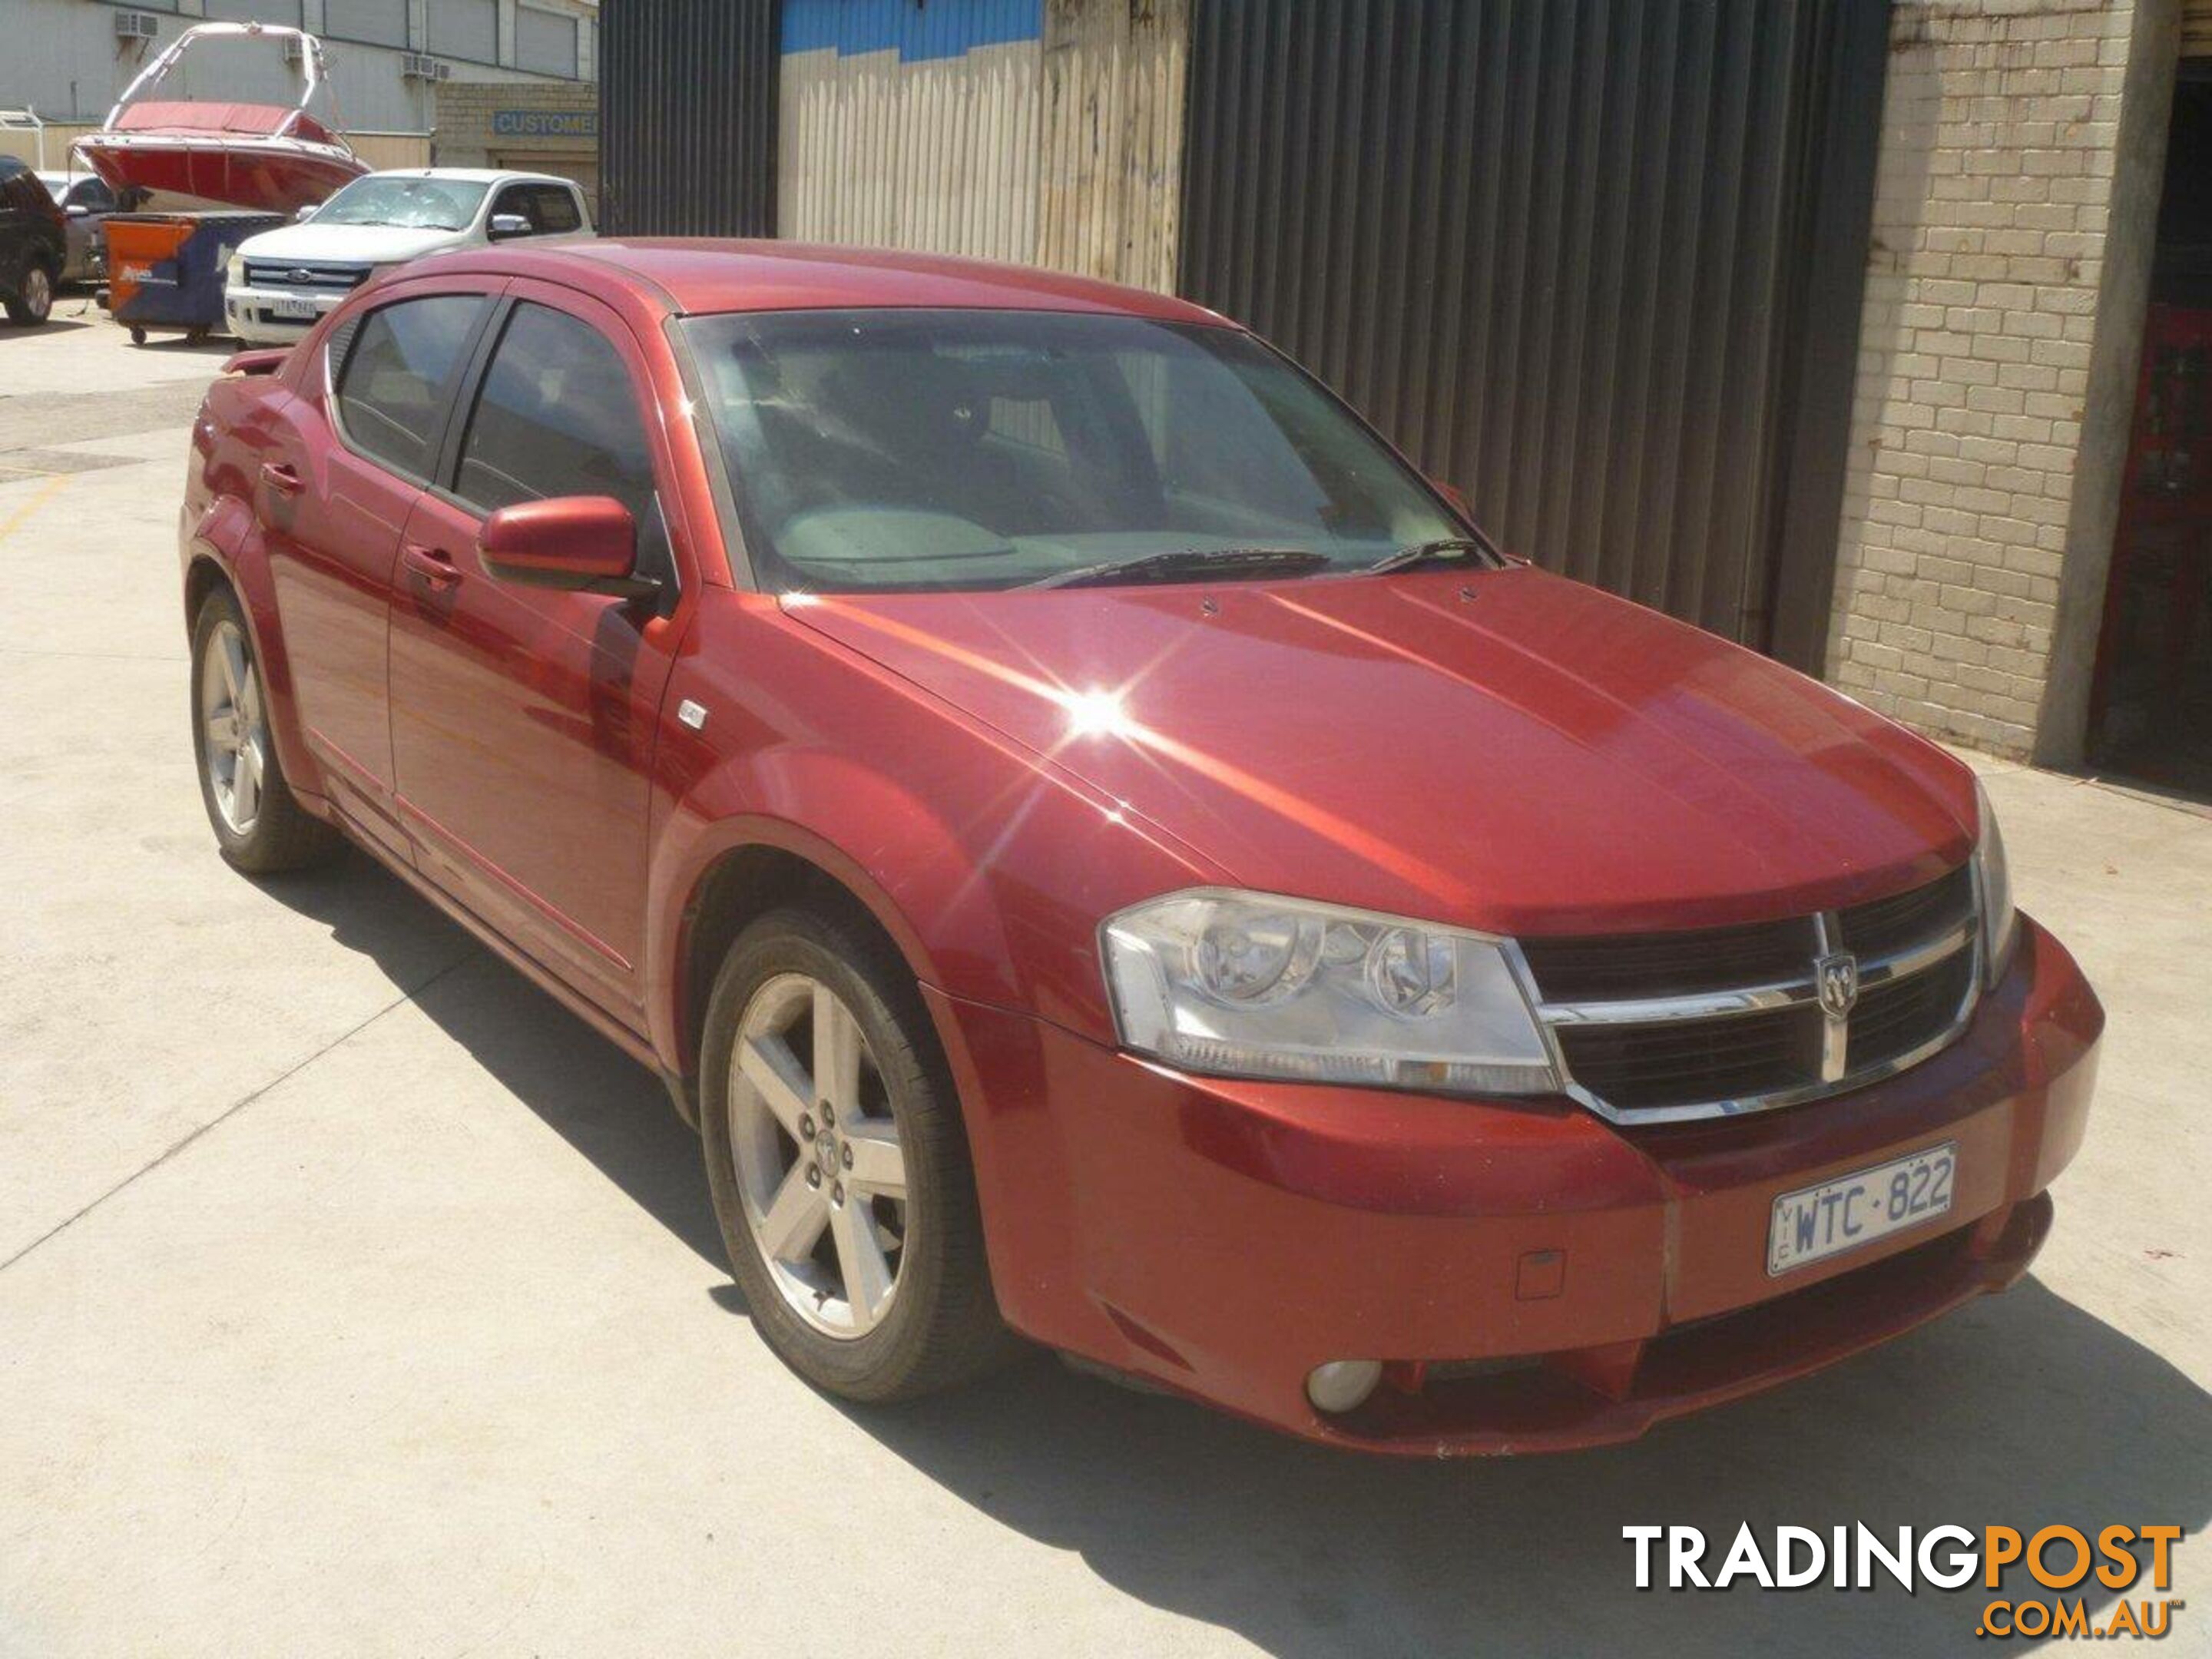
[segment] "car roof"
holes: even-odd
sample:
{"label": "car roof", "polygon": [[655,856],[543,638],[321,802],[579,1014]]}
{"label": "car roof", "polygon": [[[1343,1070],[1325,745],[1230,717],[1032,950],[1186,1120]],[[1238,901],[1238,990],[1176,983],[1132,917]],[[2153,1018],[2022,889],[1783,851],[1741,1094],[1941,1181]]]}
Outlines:
{"label": "car roof", "polygon": [[461,264],[599,288],[617,283],[664,311],[689,314],[811,309],[932,308],[1075,311],[1218,325],[1225,320],[1198,305],[1150,291],[1030,267],[893,250],[813,245],[779,240],[691,238],[580,238],[533,245],[514,242],[440,258],[446,269]]}
{"label": "car roof", "polygon": [[574,180],[541,173],[491,169],[448,167],[383,168],[366,176],[415,178],[491,184],[511,182],[538,182],[572,185]]}

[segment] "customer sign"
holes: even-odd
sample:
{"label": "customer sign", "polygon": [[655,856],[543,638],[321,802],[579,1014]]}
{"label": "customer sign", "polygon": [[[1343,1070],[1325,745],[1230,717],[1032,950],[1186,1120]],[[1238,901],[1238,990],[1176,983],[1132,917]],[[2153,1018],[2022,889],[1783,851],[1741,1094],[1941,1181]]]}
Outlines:
{"label": "customer sign", "polygon": [[491,131],[495,136],[596,139],[599,132],[598,112],[592,110],[565,111],[507,109],[494,111],[491,117]]}

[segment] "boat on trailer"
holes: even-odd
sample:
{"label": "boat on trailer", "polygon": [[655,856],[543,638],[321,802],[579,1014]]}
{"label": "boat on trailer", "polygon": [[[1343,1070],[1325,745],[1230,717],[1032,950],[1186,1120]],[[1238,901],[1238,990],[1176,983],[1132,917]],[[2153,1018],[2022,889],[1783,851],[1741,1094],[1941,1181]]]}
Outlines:
{"label": "boat on trailer", "polygon": [[[87,164],[118,192],[131,187],[287,214],[325,200],[333,191],[369,170],[338,133],[307,111],[325,81],[321,43],[301,28],[255,22],[211,22],[189,28],[131,82],[98,131],[76,142]],[[301,94],[291,107],[232,101],[163,100],[148,98],[196,44],[222,38],[296,42]]]}

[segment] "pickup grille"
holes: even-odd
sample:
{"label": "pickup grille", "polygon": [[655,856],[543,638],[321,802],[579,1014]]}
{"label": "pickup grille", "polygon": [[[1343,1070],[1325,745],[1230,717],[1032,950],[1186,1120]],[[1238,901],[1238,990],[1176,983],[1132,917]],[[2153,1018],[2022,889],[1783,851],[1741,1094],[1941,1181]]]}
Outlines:
{"label": "pickup grille", "polygon": [[1963,866],[1919,888],[1836,912],[1744,927],[1644,935],[1520,940],[1519,946],[1572,1093],[1607,1117],[1630,1122],[1698,1118],[1785,1105],[1852,1088],[1926,1057],[1957,1034],[1970,1011],[1979,975],[1978,926],[1972,870]]}
{"label": "pickup grille", "polygon": [[244,267],[247,286],[337,293],[349,291],[365,281],[369,274],[368,266],[315,262],[248,261]]}

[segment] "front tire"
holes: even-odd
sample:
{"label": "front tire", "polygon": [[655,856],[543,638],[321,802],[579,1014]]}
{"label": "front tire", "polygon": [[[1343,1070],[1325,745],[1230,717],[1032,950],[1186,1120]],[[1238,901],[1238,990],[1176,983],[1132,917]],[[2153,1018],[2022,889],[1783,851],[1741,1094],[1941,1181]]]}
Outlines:
{"label": "front tire", "polygon": [[885,1402],[915,1397],[973,1378],[1011,1352],[990,1285],[974,1182],[959,1108],[912,977],[896,951],[870,931],[806,910],[781,910],[754,921],[734,943],[714,985],[706,1018],[701,1075],[702,1139],[712,1196],[734,1275],[765,1340],[788,1365],[817,1387],[860,1402]]}
{"label": "front tire", "polygon": [[307,814],[289,790],[269,730],[268,702],[249,630],[234,594],[220,586],[207,598],[195,619],[191,653],[193,743],[203,800],[224,859],[242,872],[257,875],[301,869],[328,860],[340,847],[336,831]]}
{"label": "front tire", "polygon": [[52,274],[46,267],[33,261],[24,270],[20,292],[7,301],[5,308],[10,321],[19,325],[31,326],[44,324],[51,314],[54,292]]}

